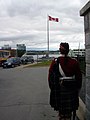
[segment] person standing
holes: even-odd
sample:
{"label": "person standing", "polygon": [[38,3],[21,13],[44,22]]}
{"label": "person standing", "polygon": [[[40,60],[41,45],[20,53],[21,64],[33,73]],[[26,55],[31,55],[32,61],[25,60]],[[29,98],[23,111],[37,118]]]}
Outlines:
{"label": "person standing", "polygon": [[76,113],[77,108],[78,110],[79,104],[79,92],[81,88],[82,84],[82,76],[78,61],[77,60],[72,58],[68,56],[69,50],[69,44],[65,42],[66,43],[60,43],[60,49],[59,47],[60,52],[60,56],[58,58],[54,58],[54,61],[53,59],[49,68],[48,80],[50,91],[50,104],[53,109],[54,107],[54,110],[58,111],[59,115],[59,120],[71,120],[72,112],[73,114],[73,120],[75,119]]}

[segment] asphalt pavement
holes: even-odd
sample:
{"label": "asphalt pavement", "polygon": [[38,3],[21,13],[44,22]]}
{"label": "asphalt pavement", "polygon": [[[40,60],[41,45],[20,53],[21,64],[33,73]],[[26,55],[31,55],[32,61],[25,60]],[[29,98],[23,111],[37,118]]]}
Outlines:
{"label": "asphalt pavement", "polygon": [[47,75],[48,71],[47,67],[42,67],[44,68],[14,68],[4,69],[0,69],[0,120],[58,120],[57,112],[52,109],[49,104],[49,91],[47,79]]}
{"label": "asphalt pavement", "polygon": [[58,120],[58,113],[52,109],[50,105],[49,104],[49,94],[50,90],[49,90],[47,78],[48,76],[48,67],[44,67],[28,68],[23,68],[22,66],[20,67],[5,69],[0,69],[0,120]]}

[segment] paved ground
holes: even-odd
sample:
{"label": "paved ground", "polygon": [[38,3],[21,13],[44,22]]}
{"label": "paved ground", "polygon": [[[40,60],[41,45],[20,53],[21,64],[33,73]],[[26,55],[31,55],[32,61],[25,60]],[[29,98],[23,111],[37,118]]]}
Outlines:
{"label": "paved ground", "polygon": [[49,105],[49,90],[47,80],[47,68],[30,68],[32,69],[26,68],[13,68],[9,69],[0,69],[0,120],[58,120],[57,114]]}
{"label": "paved ground", "polygon": [[49,102],[49,91],[47,79],[48,72],[48,68],[47,67],[37,68],[25,68],[19,67],[21,68],[2,69],[0,69],[0,120],[58,120],[57,113],[50,107]]}

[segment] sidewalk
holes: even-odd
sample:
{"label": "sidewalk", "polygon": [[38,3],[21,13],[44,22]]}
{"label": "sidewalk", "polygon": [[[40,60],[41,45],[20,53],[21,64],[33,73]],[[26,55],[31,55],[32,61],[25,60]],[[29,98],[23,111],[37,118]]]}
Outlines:
{"label": "sidewalk", "polygon": [[77,112],[77,117],[81,120],[85,120],[85,107],[86,107],[82,100],[79,98],[79,108]]}

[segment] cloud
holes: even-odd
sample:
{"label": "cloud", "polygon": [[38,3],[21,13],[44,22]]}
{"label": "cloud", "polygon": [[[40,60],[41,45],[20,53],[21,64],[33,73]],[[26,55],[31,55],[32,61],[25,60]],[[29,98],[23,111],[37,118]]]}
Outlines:
{"label": "cloud", "polygon": [[39,1],[35,0],[31,1],[32,0],[0,0],[0,46],[4,46],[3,45],[8,43],[13,47],[14,47],[19,43],[25,44],[29,49],[29,47],[34,48],[46,48],[47,50],[47,14],[48,14],[54,17],[58,17],[60,22],[59,23],[53,22],[49,22],[50,36],[50,49],[56,49],[60,42],[61,41],[68,41],[73,49],[74,47],[72,44],[73,42],[77,45],[80,41],[83,45],[84,43],[84,36],[83,38],[84,30],[84,26],[83,19],[79,14],[80,9],[85,5],[86,1],[87,0],[77,0],[73,1],[69,0],[56,0],[58,1],[52,0],[37,0]]}

